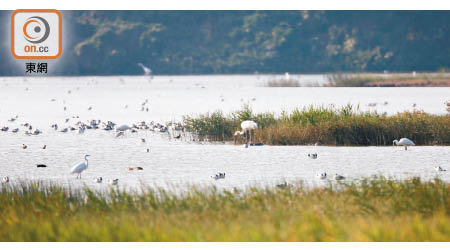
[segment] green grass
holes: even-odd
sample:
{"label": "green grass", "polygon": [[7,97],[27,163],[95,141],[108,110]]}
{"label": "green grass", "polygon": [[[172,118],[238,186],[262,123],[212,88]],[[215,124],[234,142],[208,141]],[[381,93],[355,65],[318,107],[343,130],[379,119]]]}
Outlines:
{"label": "green grass", "polygon": [[433,82],[434,81],[450,80],[450,75],[445,73],[435,73],[433,74],[418,74],[414,76],[410,74],[391,74],[387,75],[371,74],[333,74],[327,75],[328,83],[328,87],[364,87],[371,83],[380,82],[410,81],[416,80]]}
{"label": "green grass", "polygon": [[258,128],[255,133],[255,141],[271,145],[305,145],[319,142],[326,145],[392,145],[392,140],[406,137],[411,139],[418,145],[450,145],[450,115],[433,115],[420,111],[404,112],[389,116],[372,112],[361,112],[358,107],[348,105],[340,108],[308,106],[302,109],[296,109],[289,113],[285,111],[278,117],[271,113],[254,114],[247,105],[242,110],[226,115],[219,111],[194,117],[184,116],[184,121],[188,128],[199,140],[210,141],[231,141],[235,130],[240,130],[240,123],[245,120],[253,120],[258,123]]}
{"label": "green grass", "polygon": [[425,182],[416,179],[397,181],[376,177],[347,184],[333,184],[320,188],[306,188],[299,183],[282,189],[269,187],[265,188],[250,188],[246,190],[219,191],[213,187],[193,188],[186,192],[177,194],[159,189],[144,188],[140,192],[122,191],[114,189],[101,193],[86,189],[70,189],[55,185],[36,182],[23,182],[0,186],[0,241],[450,241],[450,185],[437,179]]}

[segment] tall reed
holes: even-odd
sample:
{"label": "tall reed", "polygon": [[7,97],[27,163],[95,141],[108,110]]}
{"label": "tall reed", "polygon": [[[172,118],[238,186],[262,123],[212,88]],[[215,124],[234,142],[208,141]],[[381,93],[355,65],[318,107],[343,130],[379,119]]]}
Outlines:
{"label": "tall reed", "polygon": [[418,145],[450,145],[450,115],[436,115],[428,114],[422,111],[406,111],[390,116],[373,112],[361,112],[358,106],[347,105],[341,108],[327,107],[317,107],[311,106],[300,109],[295,109],[291,112],[284,112],[278,117],[271,113],[254,114],[247,105],[240,111],[233,112],[229,115],[225,115],[220,111],[210,114],[184,118],[189,130],[195,134],[199,140],[220,141],[232,140],[233,132],[240,129],[240,123],[244,120],[254,120],[259,126],[255,133],[256,141],[266,144],[275,145],[304,145],[318,143],[329,145],[392,145],[392,140],[406,137],[411,139]]}

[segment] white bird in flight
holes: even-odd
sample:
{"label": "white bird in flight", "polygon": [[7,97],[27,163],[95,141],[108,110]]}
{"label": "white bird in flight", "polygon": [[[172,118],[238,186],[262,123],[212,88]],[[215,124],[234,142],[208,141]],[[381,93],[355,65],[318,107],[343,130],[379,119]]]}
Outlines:
{"label": "white bird in flight", "polygon": [[415,146],[414,142],[407,138],[402,138],[398,141],[399,140],[394,140],[393,143],[393,145],[400,146],[404,146],[405,148],[405,150],[407,150],[407,146]]}
{"label": "white bird in flight", "polygon": [[147,76],[151,76],[152,74],[152,70],[149,68],[145,66],[141,63],[136,64],[143,69],[141,70],[143,70],[145,75]]}
{"label": "white bird in flight", "polygon": [[70,172],[72,174],[77,174],[77,179],[80,178],[81,180],[81,173],[88,168],[88,161],[87,157],[91,156],[89,155],[85,155],[85,161],[78,163],[77,165],[73,166]]}

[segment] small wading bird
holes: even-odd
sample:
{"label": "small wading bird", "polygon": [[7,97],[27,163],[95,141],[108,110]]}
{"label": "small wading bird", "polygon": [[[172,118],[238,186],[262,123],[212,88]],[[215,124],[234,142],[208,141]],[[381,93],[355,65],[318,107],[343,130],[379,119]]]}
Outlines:
{"label": "small wading bird", "polygon": [[393,141],[393,145],[398,146],[404,146],[405,148],[405,150],[407,150],[407,146],[415,146],[414,142],[407,138],[401,138],[400,141],[396,140]]}
{"label": "small wading bird", "polygon": [[335,174],[335,180],[341,180],[345,179],[345,177],[341,175],[337,174]]}
{"label": "small wading bird", "polygon": [[286,182],[283,183],[279,184],[276,185],[276,187],[280,189],[284,189],[288,187],[288,186],[292,186]]}
{"label": "small wading bird", "polygon": [[117,185],[119,180],[120,179],[111,179],[110,181],[109,179],[109,184],[112,185]]}
{"label": "small wading bird", "polygon": [[220,173],[216,174],[210,177],[216,180],[220,179],[224,179],[225,177],[225,173]]}
{"label": "small wading bird", "polygon": [[131,129],[131,127],[125,124],[123,125],[121,125],[116,128],[116,131],[125,131],[129,129]]}
{"label": "small wading bird", "polygon": [[91,156],[89,155],[85,155],[85,161],[81,162],[74,166],[72,168],[70,172],[72,174],[77,174],[77,179],[80,178],[81,180],[81,173],[88,168],[88,161],[87,157]]}
{"label": "small wading bird", "polygon": [[315,175],[319,178],[322,179],[326,179],[327,178],[327,174],[328,173],[324,172],[320,174]]}
{"label": "small wading bird", "polygon": [[308,154],[308,158],[309,157],[312,159],[317,159],[317,155],[318,157],[317,153],[312,153],[314,154]]}
{"label": "small wading bird", "polygon": [[9,177],[7,176],[5,177],[3,177],[1,181],[2,184],[8,183],[9,181]]}
{"label": "small wading bird", "polygon": [[96,183],[101,183],[102,181],[102,177],[96,177],[92,179],[94,180],[93,181]]}
{"label": "small wading bird", "polygon": [[245,121],[244,120],[241,124],[242,131],[236,131],[234,134],[234,141],[235,145],[237,141],[237,136],[241,136],[245,135],[246,140],[245,147],[248,147],[249,144],[252,144],[253,140],[252,135],[252,131],[257,129],[258,127],[257,123],[253,121],[249,120]]}
{"label": "small wading bird", "polygon": [[438,172],[442,172],[447,170],[442,168],[443,167],[438,166],[434,168],[436,169],[435,170]]}

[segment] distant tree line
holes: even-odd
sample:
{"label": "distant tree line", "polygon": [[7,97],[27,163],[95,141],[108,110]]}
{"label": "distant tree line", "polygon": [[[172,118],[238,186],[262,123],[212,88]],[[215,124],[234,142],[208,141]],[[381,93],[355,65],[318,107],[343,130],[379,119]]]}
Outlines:
{"label": "distant tree line", "polygon": [[[60,61],[65,67],[58,67],[56,74],[69,75],[80,75],[142,74],[142,70],[136,64],[140,62],[152,69],[155,74],[204,74],[273,73],[292,72],[305,73],[340,72],[420,71],[447,70],[450,66],[450,11],[444,11],[62,11],[66,29],[64,54]],[[16,65],[11,64],[12,59],[0,61],[0,75],[22,74]],[[0,40],[0,57],[11,58],[9,38]],[[9,34],[9,25],[3,25],[0,29],[1,34]],[[4,20],[8,20],[10,12],[2,11],[0,17]]]}

